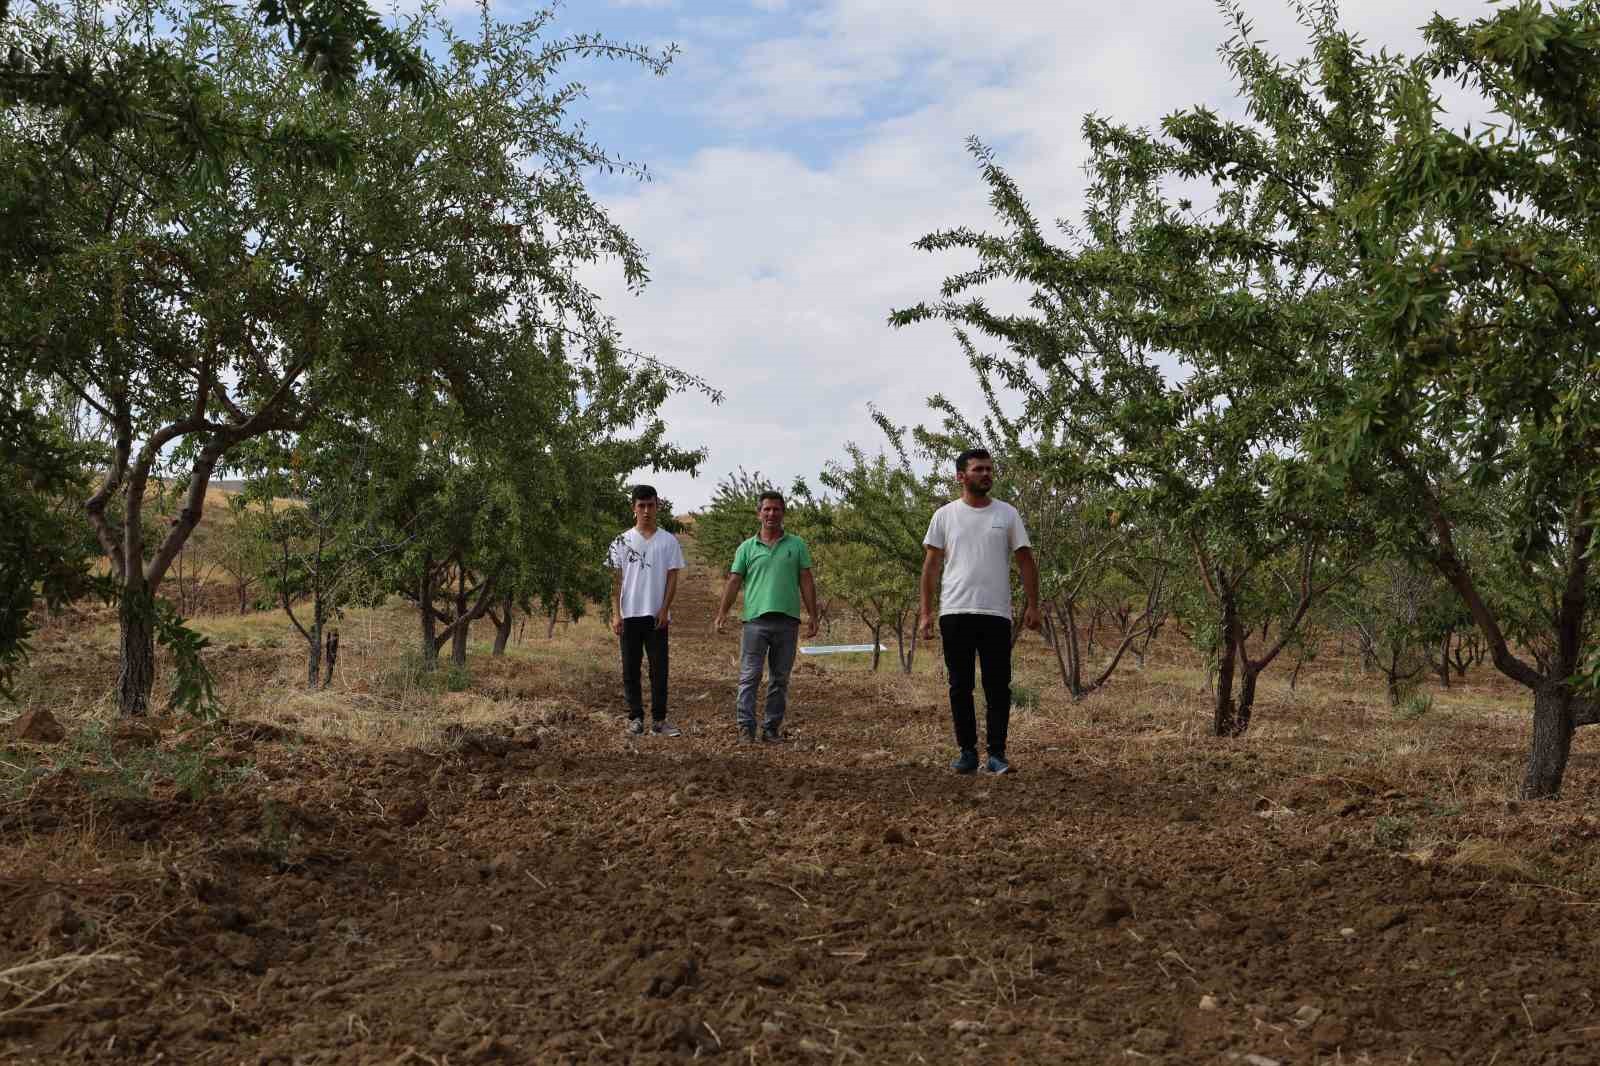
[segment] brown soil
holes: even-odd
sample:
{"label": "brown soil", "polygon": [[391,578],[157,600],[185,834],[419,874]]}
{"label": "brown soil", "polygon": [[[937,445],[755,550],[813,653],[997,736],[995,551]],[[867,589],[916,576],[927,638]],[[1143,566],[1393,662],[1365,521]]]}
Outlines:
{"label": "brown soil", "polygon": [[[1217,743],[1173,722],[1205,708],[1133,708],[1118,681],[1073,717],[1039,717],[1018,730],[1012,777],[949,775],[944,706],[929,693],[803,661],[794,684],[790,744],[741,747],[733,743],[731,639],[709,632],[710,582],[677,611],[673,740],[624,738],[618,711],[612,663],[569,698],[585,712],[447,731],[437,747],[388,750],[237,722],[208,742],[219,764],[254,765],[251,778],[194,802],[169,785],[144,798],[109,799],[84,772],[51,774],[1,811],[0,907],[0,1060],[26,1062],[336,1063],[671,1062],[699,1056],[735,1062],[1593,1063],[1599,964],[1590,898],[1573,881],[1600,823],[1586,817],[1595,770],[1580,753],[1563,808],[1515,808],[1475,792],[1462,800],[1461,831],[1428,847],[1402,837],[1429,822],[1456,769],[1399,781],[1356,760],[1334,772],[1311,772],[1320,740]],[[1515,766],[1515,728],[1484,732],[1504,766]],[[128,729],[117,744],[150,744],[152,736]],[[515,667],[485,662],[499,684]]]}

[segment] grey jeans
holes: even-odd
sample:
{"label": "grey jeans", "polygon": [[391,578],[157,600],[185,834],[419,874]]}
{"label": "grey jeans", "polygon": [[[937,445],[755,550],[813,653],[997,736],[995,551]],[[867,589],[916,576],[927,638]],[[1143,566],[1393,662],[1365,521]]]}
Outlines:
{"label": "grey jeans", "polygon": [[743,624],[741,643],[741,665],[736,704],[736,719],[740,728],[754,728],[757,692],[761,679],[764,661],[769,665],[768,687],[765,705],[765,724],[772,729],[778,727],[785,717],[788,683],[798,648],[800,620],[783,614],[769,613]]}

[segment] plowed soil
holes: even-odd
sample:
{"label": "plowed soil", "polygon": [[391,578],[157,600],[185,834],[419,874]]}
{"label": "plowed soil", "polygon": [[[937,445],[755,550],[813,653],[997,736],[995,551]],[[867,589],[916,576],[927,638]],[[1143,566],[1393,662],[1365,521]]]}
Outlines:
{"label": "plowed soil", "polygon": [[[55,773],[1,812],[0,913],[0,1059],[25,1063],[669,1063],[697,1057],[732,1062],[1592,1063],[1600,1060],[1596,905],[1581,889],[1537,882],[1587,863],[1593,771],[1581,754],[1558,817],[1470,799],[1459,817],[1539,854],[1524,876],[1461,862],[1473,831],[1429,851],[1395,845],[1450,789],[1449,779],[1394,781],[1363,771],[1312,773],[1286,749],[1214,741],[1126,705],[1115,687],[1092,703],[1089,721],[1019,717],[1010,777],[950,775],[945,707],[936,699],[893,698],[832,666],[803,662],[794,679],[789,744],[737,746],[732,727],[732,641],[709,632],[711,584],[704,580],[674,622],[674,713],[682,738],[625,738],[611,662],[565,714],[452,731],[437,747],[383,750],[241,721],[222,729],[207,749],[220,760],[255,767],[245,780],[193,801],[172,787],[145,798],[108,799],[80,774]],[[1108,758],[1109,739],[1152,733],[1153,758]],[[1486,732],[1495,759],[1515,767],[1515,731]]]}

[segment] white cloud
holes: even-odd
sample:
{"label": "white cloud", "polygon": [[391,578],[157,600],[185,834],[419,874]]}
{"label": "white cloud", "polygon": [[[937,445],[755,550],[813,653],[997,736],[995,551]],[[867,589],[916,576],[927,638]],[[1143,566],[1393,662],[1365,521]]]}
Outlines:
{"label": "white cloud", "polygon": [[[614,215],[651,253],[652,283],[641,297],[628,297],[610,277],[597,280],[630,344],[707,378],[728,395],[719,409],[693,394],[673,398],[666,411],[676,442],[709,445],[712,456],[700,481],[664,474],[655,483],[684,510],[707,502],[717,477],[737,467],[763,471],[785,486],[795,475],[813,476],[852,439],[873,450],[882,440],[866,413],[870,401],[900,422],[928,421],[925,397],[938,390],[976,406],[969,370],[948,331],[932,324],[896,332],[885,325],[889,310],[934,297],[941,279],[967,265],[953,255],[928,256],[909,247],[922,234],[955,224],[989,228],[993,216],[963,140],[972,133],[995,145],[1038,213],[1046,218],[1074,215],[1082,185],[1079,122],[1088,111],[1139,125],[1194,103],[1234,110],[1234,91],[1214,51],[1229,30],[1210,3],[989,0],[830,0],[802,15],[773,21],[784,33],[734,50],[727,39],[683,41],[698,78],[716,76],[708,114],[725,125],[728,140],[655,168],[657,180],[611,198]],[[1346,22],[1377,43],[1413,50],[1431,7],[1365,0],[1346,5]],[[1298,53],[1304,38],[1286,8],[1263,4],[1255,26],[1281,53]],[[1477,0],[1439,0],[1449,13],[1478,18],[1485,10]],[[802,131],[819,119],[837,124],[826,136]]]}

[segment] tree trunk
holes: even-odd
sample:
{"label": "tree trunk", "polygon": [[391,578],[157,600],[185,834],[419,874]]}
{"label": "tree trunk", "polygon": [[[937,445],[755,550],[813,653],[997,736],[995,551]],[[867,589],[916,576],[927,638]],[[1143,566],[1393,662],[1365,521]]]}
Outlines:
{"label": "tree trunk", "polygon": [[119,715],[127,717],[144,716],[147,712],[155,675],[155,598],[142,586],[124,589],[119,614],[120,664],[117,688]]}
{"label": "tree trunk", "polygon": [[1078,643],[1075,610],[1072,601],[1068,600],[1064,605],[1058,608],[1058,619],[1063,632],[1058,635],[1058,640],[1065,639],[1068,665],[1067,684],[1070,697],[1075,701],[1082,696],[1082,654]]}
{"label": "tree trunk", "polygon": [[1250,664],[1247,659],[1244,664],[1239,695],[1234,717],[1234,727],[1233,736],[1242,736],[1247,732],[1251,721],[1258,677],[1262,667]]}
{"label": "tree trunk", "polygon": [[555,633],[559,615],[559,608],[552,608],[549,612],[547,617],[546,634],[546,639],[553,639]]}
{"label": "tree trunk", "polygon": [[1218,593],[1222,608],[1221,629],[1223,649],[1218,662],[1214,709],[1214,735],[1220,737],[1233,737],[1241,735],[1243,731],[1239,723],[1239,709],[1235,703],[1233,684],[1236,660],[1241,654],[1237,613],[1233,590],[1224,583],[1219,573]]}
{"label": "tree trunk", "polygon": [[439,646],[436,633],[436,617],[433,605],[433,577],[431,561],[425,560],[421,569],[418,588],[418,605],[420,621],[421,653],[423,669],[432,671],[437,665]]}
{"label": "tree trunk", "polygon": [[339,634],[336,629],[329,631],[326,641],[325,666],[325,673],[322,687],[326,689],[332,684],[339,648]]}
{"label": "tree trunk", "polygon": [[492,611],[487,612],[495,624],[495,636],[492,651],[492,657],[503,657],[512,633],[515,616],[515,609],[512,596],[508,594],[503,601],[503,614],[498,615]]}
{"label": "tree trunk", "polygon": [[880,636],[883,626],[881,622],[876,626],[868,626],[873,645],[871,670],[875,673],[879,671],[881,656],[881,645]]}
{"label": "tree trunk", "polygon": [[307,688],[316,689],[318,685],[321,671],[322,649],[322,624],[319,612],[314,604],[312,619],[307,633],[308,659]]}
{"label": "tree trunk", "polygon": [[1569,756],[1574,729],[1571,706],[1572,694],[1570,687],[1562,681],[1546,681],[1534,692],[1533,735],[1527,767],[1520,793],[1524,799],[1550,798],[1559,794]]}

